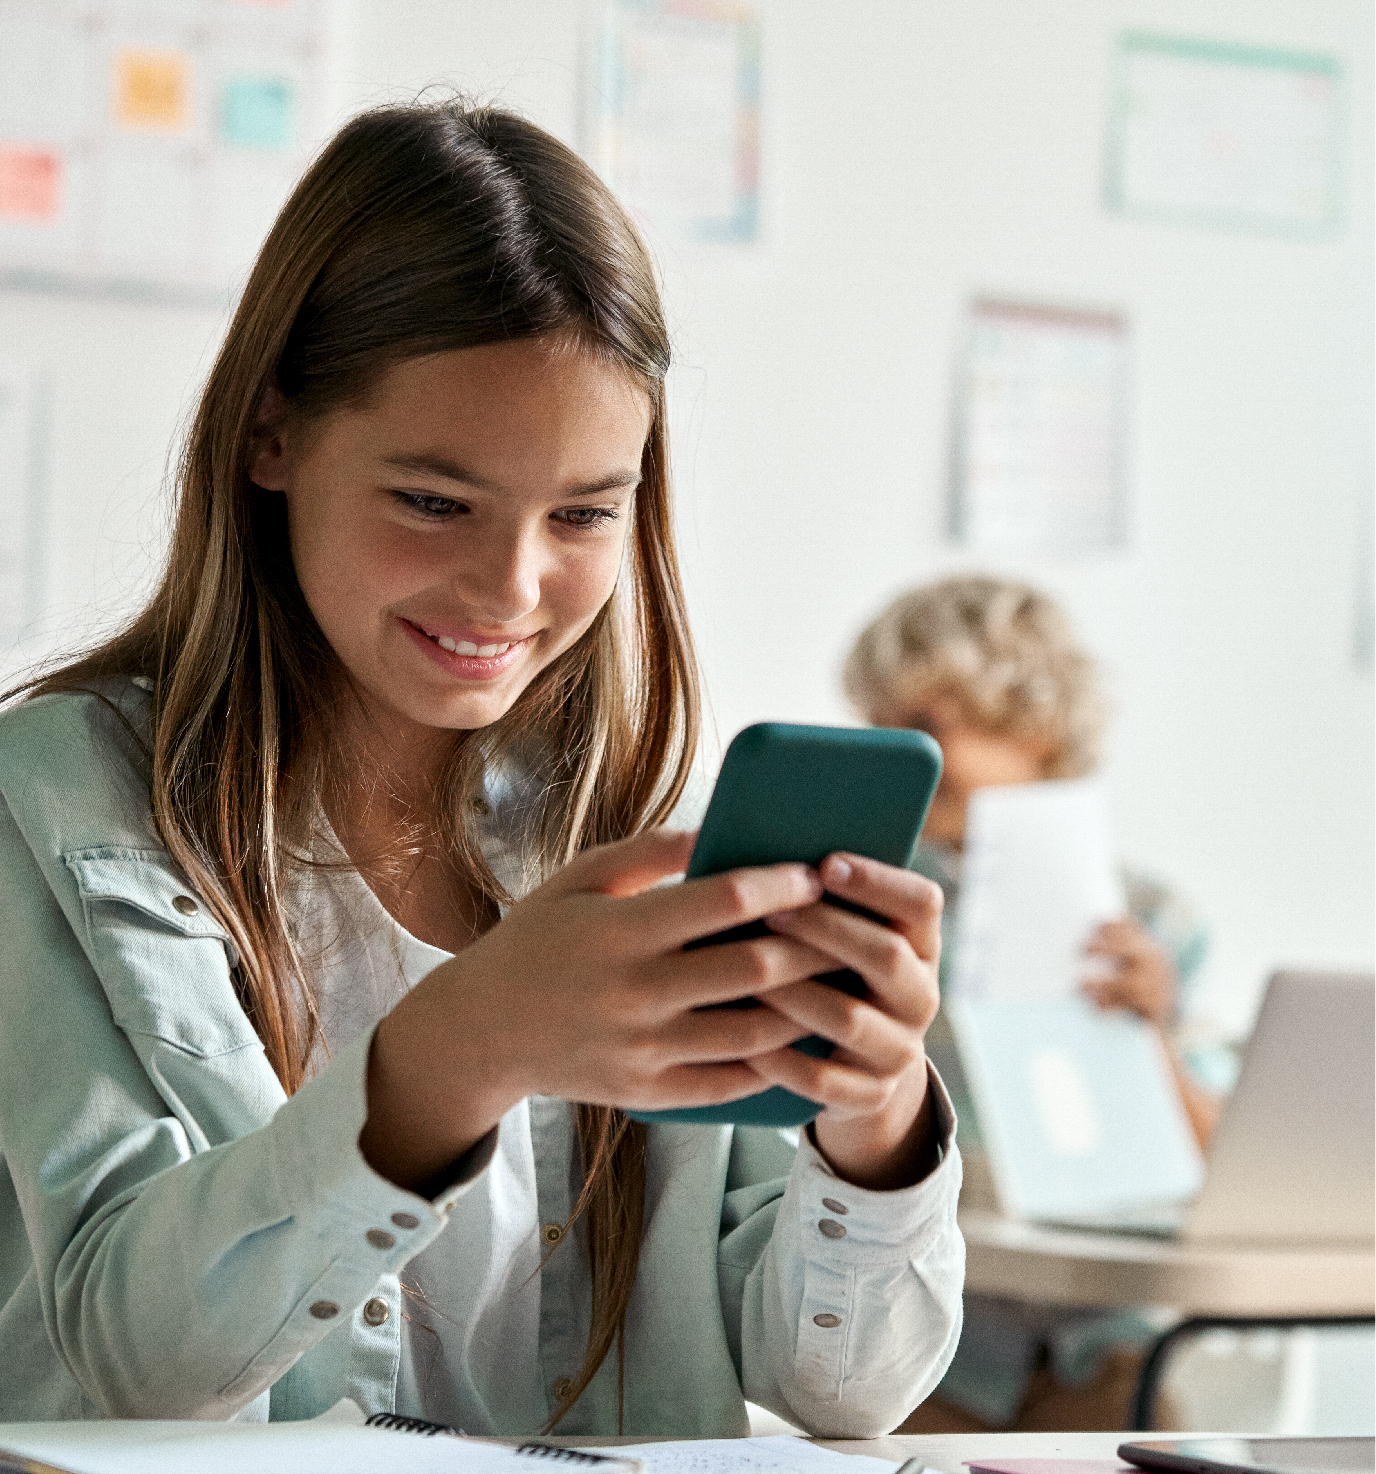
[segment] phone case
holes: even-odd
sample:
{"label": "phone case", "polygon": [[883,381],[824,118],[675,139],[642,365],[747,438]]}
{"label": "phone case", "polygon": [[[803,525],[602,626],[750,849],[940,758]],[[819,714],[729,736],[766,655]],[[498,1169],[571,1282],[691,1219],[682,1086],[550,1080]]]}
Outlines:
{"label": "phone case", "polygon": [[[928,734],[907,729],[822,727],[764,722],[744,729],[729,746],[686,873],[690,879],[742,867],[796,861],[817,865],[829,854],[842,849],[897,866],[908,866],[941,774],[941,750]],[[757,1095],[715,1106],[627,1114],[638,1121],[799,1127],[816,1117],[820,1106],[777,1085]],[[689,947],[708,946],[769,934],[762,921],[700,939]],[[851,970],[837,970],[820,979],[858,997],[865,993],[865,982]],[[817,1035],[792,1046],[814,1057],[827,1058],[834,1046]],[[828,896],[831,903],[866,913],[850,903]],[[748,1000],[725,1007],[759,1006]]]}

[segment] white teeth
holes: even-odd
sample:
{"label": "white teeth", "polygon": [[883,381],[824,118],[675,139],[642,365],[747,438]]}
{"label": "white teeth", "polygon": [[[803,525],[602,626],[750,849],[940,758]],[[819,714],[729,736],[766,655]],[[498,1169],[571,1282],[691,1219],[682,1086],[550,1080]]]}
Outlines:
{"label": "white teeth", "polygon": [[480,646],[469,641],[457,641],[448,636],[434,636],[435,643],[448,652],[466,656],[477,656],[483,658],[489,658],[501,655],[511,648],[511,642],[489,644]]}

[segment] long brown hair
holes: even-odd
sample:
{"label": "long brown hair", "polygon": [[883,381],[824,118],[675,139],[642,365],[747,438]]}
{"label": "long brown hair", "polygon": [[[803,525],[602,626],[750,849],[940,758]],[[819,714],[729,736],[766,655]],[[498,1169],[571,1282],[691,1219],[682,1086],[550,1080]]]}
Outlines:
{"label": "long brown hair", "polygon": [[[300,1086],[319,1031],[307,971],[293,944],[284,903],[289,869],[342,759],[330,739],[344,673],[304,601],[290,561],[284,499],[250,482],[256,413],[275,386],[291,415],[307,420],[363,396],[386,368],[410,356],[533,337],[564,339],[633,375],[653,404],[625,569],[615,594],[583,639],[538,676],[504,717],[487,729],[458,734],[441,788],[441,822],[453,862],[491,914],[509,898],[481,855],[471,811],[485,773],[518,746],[545,754],[545,796],[528,837],[533,872],[546,874],[583,849],[664,821],[681,791],[697,744],[699,692],[672,536],[663,384],[670,350],[652,265],[632,223],[604,185],[571,151],[532,124],[502,110],[448,102],[376,109],[354,118],[327,147],[286,203],[253,268],[190,428],[178,472],[178,504],[165,573],[149,605],[117,637],[25,688],[32,694],[84,689],[118,675],[152,679],[152,812],[164,843],[235,941],[239,996],[287,1092]],[[577,1400],[623,1331],[639,1254],[645,1191],[645,1130],[611,1108],[580,1106],[576,1114],[586,1182],[580,1200],[592,1277],[592,1326],[584,1361],[553,1422]]]}

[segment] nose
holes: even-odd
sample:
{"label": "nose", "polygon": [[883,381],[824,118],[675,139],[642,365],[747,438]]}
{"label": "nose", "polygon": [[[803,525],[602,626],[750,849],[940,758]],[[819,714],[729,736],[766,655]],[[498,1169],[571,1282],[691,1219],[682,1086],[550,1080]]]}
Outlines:
{"label": "nose", "polygon": [[492,531],[464,562],[455,579],[462,600],[483,623],[498,626],[512,624],[526,617],[539,606],[541,596],[542,556],[534,529],[511,527]]}

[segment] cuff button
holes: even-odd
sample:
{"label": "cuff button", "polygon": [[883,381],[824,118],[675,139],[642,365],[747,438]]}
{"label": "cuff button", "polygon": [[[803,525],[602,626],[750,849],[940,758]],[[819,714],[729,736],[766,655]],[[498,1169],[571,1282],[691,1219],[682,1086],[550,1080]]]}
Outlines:
{"label": "cuff button", "polygon": [[364,1321],[370,1326],[375,1327],[380,1326],[388,1320],[390,1313],[390,1309],[386,1301],[379,1297],[374,1297],[365,1302],[362,1313]]}
{"label": "cuff button", "polygon": [[814,1324],[825,1329],[837,1328],[841,1323],[841,1317],[830,1313],[822,1313],[813,1317]]}
{"label": "cuff button", "polygon": [[843,1225],[832,1219],[821,1219],[818,1224],[819,1231],[829,1239],[838,1240],[845,1237],[847,1230]]}
{"label": "cuff button", "polygon": [[846,1216],[849,1210],[847,1206],[841,1202],[833,1198],[822,1198],[822,1206],[831,1212],[840,1216]]}
{"label": "cuff button", "polygon": [[340,1307],[334,1302],[326,1300],[320,1300],[312,1304],[309,1308],[310,1316],[320,1320],[328,1320],[338,1315]]}
{"label": "cuff button", "polygon": [[174,909],[182,915],[189,917],[197,914],[199,907],[197,903],[192,897],[183,894],[175,897],[172,902]]}
{"label": "cuff button", "polygon": [[413,1230],[419,1226],[419,1218],[414,1214],[407,1212],[398,1212],[391,1215],[391,1222],[396,1226],[404,1230]]}
{"label": "cuff button", "polygon": [[366,1239],[374,1247],[380,1250],[386,1250],[394,1247],[396,1240],[394,1235],[386,1230],[378,1229],[371,1229],[366,1232]]}

